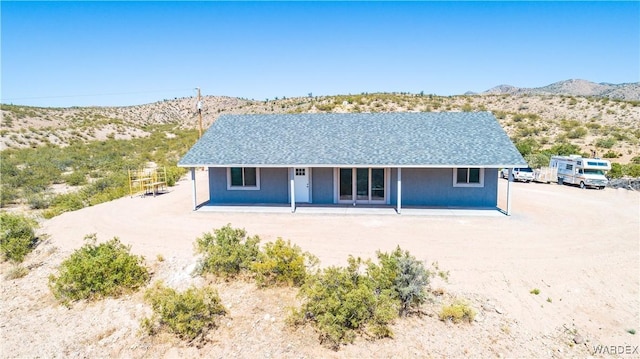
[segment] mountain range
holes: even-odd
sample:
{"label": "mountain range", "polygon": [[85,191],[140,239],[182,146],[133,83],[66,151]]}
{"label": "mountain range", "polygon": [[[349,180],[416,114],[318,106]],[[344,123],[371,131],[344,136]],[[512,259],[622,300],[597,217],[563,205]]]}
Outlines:
{"label": "mountain range", "polygon": [[604,97],[623,100],[634,101],[640,101],[640,82],[619,84],[603,83],[595,83],[590,81],[579,79],[571,79],[550,84],[546,86],[533,88],[523,88],[502,84],[480,93],[481,94],[508,94],[512,95],[519,94],[550,95],[563,95],[593,97]]}

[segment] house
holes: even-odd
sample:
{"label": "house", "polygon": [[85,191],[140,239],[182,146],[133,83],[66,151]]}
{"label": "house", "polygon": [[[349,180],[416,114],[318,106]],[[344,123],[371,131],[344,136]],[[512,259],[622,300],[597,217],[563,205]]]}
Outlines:
{"label": "house", "polygon": [[445,113],[345,113],[222,115],[179,162],[177,166],[190,168],[194,187],[194,211],[198,206],[195,196],[195,168],[208,168],[209,199],[206,205],[255,204],[288,204],[294,212],[297,204],[307,203],[330,206],[343,204],[393,206],[399,214],[403,206],[459,208],[497,208],[498,170],[504,167],[522,167],[528,165],[492,114],[488,112],[449,112]]}

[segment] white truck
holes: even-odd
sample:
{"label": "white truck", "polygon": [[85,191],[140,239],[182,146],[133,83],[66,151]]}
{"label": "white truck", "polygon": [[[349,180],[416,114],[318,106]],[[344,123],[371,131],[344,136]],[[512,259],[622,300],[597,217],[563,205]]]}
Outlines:
{"label": "white truck", "polygon": [[606,172],[611,169],[610,161],[597,158],[583,158],[578,155],[571,155],[569,156],[552,156],[550,162],[550,168],[557,168],[558,184],[570,184],[579,185],[580,188],[591,187],[599,189],[603,189],[608,184],[608,180],[605,176]]}
{"label": "white truck", "polygon": [[[528,183],[534,180],[534,172],[531,168],[528,167],[524,168],[513,168],[511,172],[512,179],[515,181],[520,181]],[[502,178],[507,179],[509,172],[509,168],[503,168],[501,172]]]}

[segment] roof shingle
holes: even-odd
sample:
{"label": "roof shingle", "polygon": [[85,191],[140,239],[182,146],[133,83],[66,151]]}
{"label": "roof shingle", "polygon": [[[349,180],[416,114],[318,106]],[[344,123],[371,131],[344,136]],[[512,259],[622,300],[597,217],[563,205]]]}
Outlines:
{"label": "roof shingle", "polygon": [[207,130],[203,136],[177,164],[182,167],[273,166],[321,166],[440,167],[519,167],[528,165],[490,112],[443,112],[439,113],[351,113],[293,114],[223,115]]}

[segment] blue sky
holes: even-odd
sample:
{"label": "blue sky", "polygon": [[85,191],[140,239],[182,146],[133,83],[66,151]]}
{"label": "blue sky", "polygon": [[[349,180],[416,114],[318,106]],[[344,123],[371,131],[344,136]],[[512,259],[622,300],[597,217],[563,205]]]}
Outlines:
{"label": "blue sky", "polygon": [[231,2],[14,2],[2,0],[1,6],[1,102],[38,106],[102,106],[142,104],[175,97],[195,96],[195,87],[201,87],[203,95],[221,95],[263,100],[267,98],[376,92],[421,92],[454,96],[469,91],[481,92],[502,83],[523,87],[538,87],[562,80],[577,78],[598,82],[620,83],[640,81],[640,2]]}

